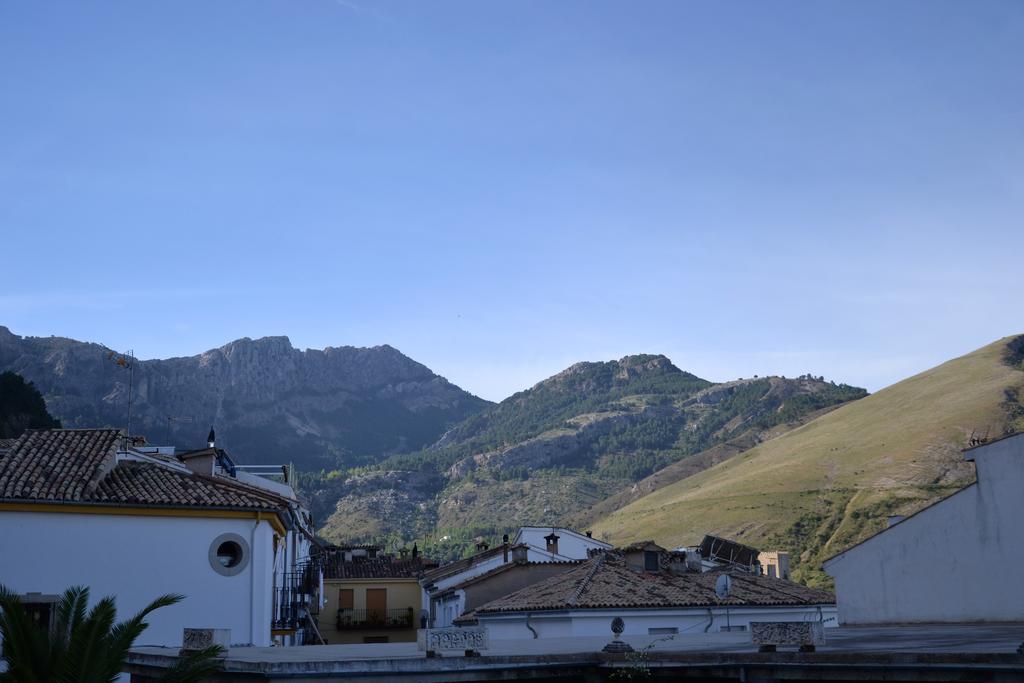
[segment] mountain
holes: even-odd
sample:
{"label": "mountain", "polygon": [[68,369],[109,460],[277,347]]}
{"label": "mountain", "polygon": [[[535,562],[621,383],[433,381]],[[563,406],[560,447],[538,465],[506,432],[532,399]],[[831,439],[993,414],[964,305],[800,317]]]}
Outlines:
{"label": "mountain", "polygon": [[0,439],[9,439],[18,437],[28,428],[59,428],[61,424],[49,414],[43,397],[34,386],[19,375],[12,372],[0,372]]}
{"label": "mountain", "polygon": [[450,426],[491,405],[445,380],[388,345],[370,348],[338,347],[303,351],[293,348],[287,337],[244,338],[195,356],[135,362],[131,372],[107,346],[57,337],[21,337],[0,326],[0,371],[11,370],[32,381],[44,396],[49,410],[68,427],[122,427],[126,424],[129,376],[133,376],[132,433],[146,435],[153,443],[202,444],[210,425],[216,425],[218,442],[248,463],[294,462],[300,470],[337,468],[372,462],[388,454],[419,449],[436,441]]}
{"label": "mountain", "polygon": [[864,390],[808,376],[798,378],[766,377],[716,384],[682,371],[662,355],[634,355],[616,361],[579,363],[460,422],[426,450],[387,458],[370,469],[332,473],[333,479],[311,483],[318,519],[327,519],[321,533],[335,541],[351,541],[385,537],[406,541],[418,535],[429,538],[447,537],[463,544],[476,533],[493,534],[523,524],[562,524],[666,466],[681,463],[715,445],[745,443],[747,447],[814,412],[865,396]]}
{"label": "mountain", "polygon": [[973,466],[959,452],[972,439],[989,438],[1024,429],[1024,335],[1004,339],[836,409],[782,435],[662,487],[610,513],[595,523],[595,532],[616,543],[651,538],[666,546],[697,543],[704,533],[716,533],[759,547],[790,550],[799,564],[793,575],[811,583],[827,583],[819,562],[884,528],[888,514],[909,514],[948,495],[974,479]]}

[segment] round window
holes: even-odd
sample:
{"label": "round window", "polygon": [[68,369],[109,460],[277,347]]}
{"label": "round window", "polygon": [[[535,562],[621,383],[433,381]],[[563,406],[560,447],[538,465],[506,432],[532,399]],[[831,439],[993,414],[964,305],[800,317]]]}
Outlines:
{"label": "round window", "polygon": [[219,545],[216,556],[218,561],[223,567],[228,568],[237,566],[242,561],[242,549],[239,544],[233,541],[226,541]]}
{"label": "round window", "polygon": [[209,562],[214,571],[225,576],[232,576],[241,572],[248,563],[250,551],[248,545],[243,537],[237,534],[229,533],[221,535],[214,539],[210,546],[209,553]]}

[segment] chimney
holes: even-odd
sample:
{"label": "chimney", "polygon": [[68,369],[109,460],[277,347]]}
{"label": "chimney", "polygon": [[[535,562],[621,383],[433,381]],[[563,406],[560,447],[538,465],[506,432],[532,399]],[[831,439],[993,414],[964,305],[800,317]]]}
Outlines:
{"label": "chimney", "polygon": [[670,561],[669,566],[671,573],[676,574],[683,574],[688,572],[688,566],[687,557],[688,553],[684,551],[678,552],[671,552],[669,556]]}
{"label": "chimney", "polygon": [[592,538],[592,531],[586,531],[586,535],[588,538]]}
{"label": "chimney", "polygon": [[546,550],[553,554],[558,554],[558,542],[560,537],[552,529],[552,533],[544,537],[546,542]]}
{"label": "chimney", "polygon": [[508,534],[504,534],[502,538],[503,548],[503,563],[508,563],[509,559],[509,538]]}
{"label": "chimney", "polygon": [[511,558],[513,563],[520,564],[526,564],[528,561],[528,546],[521,544],[511,548]]}
{"label": "chimney", "polygon": [[211,428],[209,432],[207,440],[209,448],[215,448],[215,432],[213,427],[211,424]]}
{"label": "chimney", "polygon": [[415,542],[414,545],[412,549],[412,558],[415,559],[419,556],[418,546]]}

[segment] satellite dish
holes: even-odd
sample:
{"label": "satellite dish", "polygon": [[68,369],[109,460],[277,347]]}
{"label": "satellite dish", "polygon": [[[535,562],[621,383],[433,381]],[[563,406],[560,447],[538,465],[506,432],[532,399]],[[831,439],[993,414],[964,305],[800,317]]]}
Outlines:
{"label": "satellite dish", "polygon": [[715,591],[717,596],[721,601],[729,597],[731,589],[731,577],[727,574],[722,573],[718,578],[716,582]]}

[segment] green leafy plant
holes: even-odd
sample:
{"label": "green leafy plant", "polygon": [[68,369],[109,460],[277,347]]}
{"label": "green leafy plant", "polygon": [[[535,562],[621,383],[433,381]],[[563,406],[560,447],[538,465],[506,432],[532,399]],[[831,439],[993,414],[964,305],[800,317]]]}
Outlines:
{"label": "green leafy plant", "polygon": [[642,680],[652,676],[649,661],[650,652],[660,643],[675,640],[675,635],[669,635],[654,640],[642,648],[625,654],[626,666],[614,670],[609,677],[609,680],[624,681]]}
{"label": "green leafy plant", "polygon": [[[52,625],[47,627],[35,622],[16,594],[0,584],[0,639],[3,645],[0,660],[6,664],[6,671],[0,674],[0,683],[103,683],[115,681],[121,672],[133,643],[148,626],[144,618],[157,609],[175,604],[184,599],[182,595],[162,595],[128,620],[117,623],[115,601],[109,596],[102,599],[89,609],[89,588],[82,586],[71,587],[64,592],[55,606]],[[158,680],[168,683],[191,683],[200,681],[222,667],[218,658],[224,651],[218,645],[185,655]]]}

